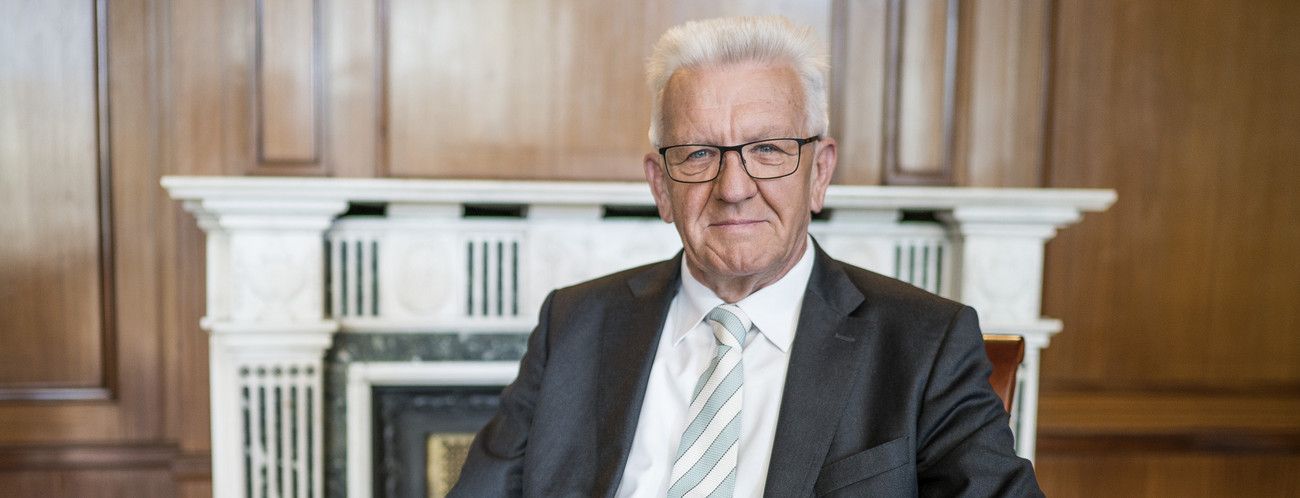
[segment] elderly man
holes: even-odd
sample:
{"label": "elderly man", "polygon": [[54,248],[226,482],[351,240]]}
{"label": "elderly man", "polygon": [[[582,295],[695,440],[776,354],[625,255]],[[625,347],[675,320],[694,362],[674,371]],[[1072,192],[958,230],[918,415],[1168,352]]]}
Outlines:
{"label": "elderly man", "polygon": [[1006,412],[986,381],[990,373],[974,311],[913,287],[831,259],[807,235],[812,213],[820,210],[836,164],[836,143],[827,134],[825,47],[815,36],[779,17],[711,20],[678,26],[663,35],[647,65],[655,99],[649,137],[658,151],[645,155],[644,170],[662,219],[675,225],[685,248],[676,258],[555,291],[546,300],[516,381],[502,392],[500,412],[476,437],[453,496],[670,496],[1041,496],[1030,463],[1015,456]]}

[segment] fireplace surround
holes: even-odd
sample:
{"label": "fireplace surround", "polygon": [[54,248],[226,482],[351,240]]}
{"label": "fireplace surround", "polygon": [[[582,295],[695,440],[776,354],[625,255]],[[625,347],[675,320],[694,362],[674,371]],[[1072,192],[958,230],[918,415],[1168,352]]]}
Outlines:
{"label": "fireplace surround", "polygon": [[[218,177],[165,177],[162,185],[191,212],[207,235],[207,310],[202,325],[210,336],[214,496],[369,496],[376,488],[372,433],[375,393],[391,386],[500,386],[512,380],[539,305],[548,290],[620,269],[670,257],[681,247],[673,228],[654,217],[653,202],[646,185],[630,183]],[[1043,246],[1059,229],[1078,221],[1084,212],[1105,210],[1116,198],[1111,190],[831,186],[823,213],[809,230],[830,255],[971,305],[979,311],[984,332],[1024,335],[1027,347],[1011,418],[1019,455],[1034,457],[1039,353],[1063,324],[1040,315]]]}

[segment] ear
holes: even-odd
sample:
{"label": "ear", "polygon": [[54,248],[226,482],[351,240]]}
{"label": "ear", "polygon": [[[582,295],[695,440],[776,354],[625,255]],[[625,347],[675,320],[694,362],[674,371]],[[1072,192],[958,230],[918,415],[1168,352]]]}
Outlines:
{"label": "ear", "polygon": [[656,203],[660,217],[667,223],[673,223],[673,218],[667,182],[672,181],[667,178],[664,168],[659,162],[660,156],[654,153],[647,153],[643,162],[646,178]]}
{"label": "ear", "polygon": [[816,150],[813,161],[809,187],[810,189],[811,210],[815,213],[819,212],[823,209],[825,194],[831,182],[837,162],[837,144],[833,138],[824,138],[816,143]]}

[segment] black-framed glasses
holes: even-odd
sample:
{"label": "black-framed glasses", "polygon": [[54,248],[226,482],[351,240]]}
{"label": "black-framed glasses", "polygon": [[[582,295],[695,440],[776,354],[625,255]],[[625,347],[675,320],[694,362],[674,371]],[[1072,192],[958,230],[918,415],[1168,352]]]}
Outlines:
{"label": "black-framed glasses", "polygon": [[733,146],[724,146],[697,144],[684,144],[665,147],[658,149],[664,159],[666,171],[672,180],[683,183],[703,183],[712,181],[718,176],[726,153],[733,151],[740,155],[742,167],[752,179],[774,179],[794,174],[800,164],[802,145],[819,140],[820,135],[807,138],[781,138],[761,140]]}

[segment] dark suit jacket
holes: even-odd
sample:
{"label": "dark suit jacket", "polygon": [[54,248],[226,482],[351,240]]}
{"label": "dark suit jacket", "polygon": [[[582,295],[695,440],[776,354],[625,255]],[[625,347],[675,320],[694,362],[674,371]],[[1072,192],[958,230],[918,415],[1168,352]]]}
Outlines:
{"label": "dark suit jacket", "polygon": [[[842,496],[1041,496],[1030,463],[1015,456],[1006,412],[987,381],[991,372],[974,310],[900,282],[833,260],[818,248],[793,343],[765,490],[767,497]],[[612,497],[620,482],[640,411],[657,409],[642,404],[650,369],[667,312],[680,283],[681,254],[676,259],[640,267],[553,292],[545,301],[515,382],[502,391],[500,412],[476,436],[453,496]]]}

